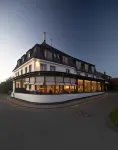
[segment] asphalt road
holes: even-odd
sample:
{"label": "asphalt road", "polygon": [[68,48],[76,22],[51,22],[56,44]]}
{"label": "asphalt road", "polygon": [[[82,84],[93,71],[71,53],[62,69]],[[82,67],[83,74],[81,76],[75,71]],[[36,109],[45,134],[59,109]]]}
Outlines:
{"label": "asphalt road", "polygon": [[35,109],[19,107],[20,106],[13,105],[6,100],[2,94],[0,97],[0,150],[58,150],[84,150],[88,149],[97,150],[109,150],[118,149],[118,134],[113,131],[108,125],[106,119],[109,112],[118,105],[118,94],[108,94],[106,97],[98,99],[95,101],[87,103],[76,105],[72,107],[58,109],[46,110]]}

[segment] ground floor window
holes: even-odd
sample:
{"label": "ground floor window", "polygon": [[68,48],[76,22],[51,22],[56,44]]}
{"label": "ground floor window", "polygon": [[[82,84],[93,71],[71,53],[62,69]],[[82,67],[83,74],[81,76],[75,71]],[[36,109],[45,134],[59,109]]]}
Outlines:
{"label": "ground floor window", "polygon": [[92,81],[92,92],[97,92],[97,82],[96,81]]}
{"label": "ground floor window", "polygon": [[38,91],[40,92],[38,93],[44,93],[45,89],[45,86],[43,85],[35,85],[35,90]]}
{"label": "ground floor window", "polygon": [[104,91],[104,83],[102,83],[102,91]]}
{"label": "ground floor window", "polygon": [[16,82],[16,88],[20,88],[20,83]]}
{"label": "ground floor window", "polygon": [[29,85],[29,89],[30,91],[34,91],[35,90],[35,86],[33,85]]}
{"label": "ground floor window", "polygon": [[102,83],[98,82],[98,90],[100,93],[101,89],[101,84]]}
{"label": "ground floor window", "polygon": [[64,85],[64,91],[65,93],[69,93],[70,92],[70,88],[69,85]]}
{"label": "ground floor window", "polygon": [[91,92],[91,88],[90,81],[88,80],[84,80],[84,91],[87,92]]}
{"label": "ground floor window", "polygon": [[76,86],[70,86],[70,93],[71,93],[75,92],[76,88]]}
{"label": "ground floor window", "polygon": [[53,85],[47,85],[47,92],[46,93],[50,94],[55,93],[55,86]]}
{"label": "ground floor window", "polygon": [[78,92],[83,92],[83,80],[78,80]]}

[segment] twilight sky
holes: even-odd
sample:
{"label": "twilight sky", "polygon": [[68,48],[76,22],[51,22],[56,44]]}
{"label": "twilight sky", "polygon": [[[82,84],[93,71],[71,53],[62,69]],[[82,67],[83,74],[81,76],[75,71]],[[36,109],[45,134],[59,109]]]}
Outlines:
{"label": "twilight sky", "polygon": [[67,53],[68,54],[88,62],[96,65],[96,69],[102,72],[106,71],[108,75],[110,75],[113,77],[118,77],[118,69],[116,69],[118,65],[118,4],[118,0],[0,0],[0,81],[1,81],[12,75],[12,71],[16,65],[17,61],[27,50],[31,48],[37,43],[41,43],[43,40],[43,32],[45,31],[47,34],[47,43],[50,44],[50,37],[53,41],[53,46]]}

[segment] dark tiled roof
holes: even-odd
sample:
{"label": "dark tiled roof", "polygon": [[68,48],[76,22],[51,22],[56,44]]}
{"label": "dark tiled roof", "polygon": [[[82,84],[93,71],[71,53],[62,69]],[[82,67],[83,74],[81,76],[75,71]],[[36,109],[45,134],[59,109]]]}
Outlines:
{"label": "dark tiled roof", "polygon": [[[44,42],[45,43],[39,44],[37,44],[32,48],[26,52],[26,54],[21,57],[21,59],[17,60],[21,62],[18,64],[17,62],[17,64],[13,71],[15,70],[22,65],[28,61],[33,58],[35,58],[42,59],[40,58],[45,59],[44,56],[44,51],[43,53],[44,49],[47,49],[55,53],[60,54],[60,56],[64,56],[62,55],[67,56],[70,58],[72,58],[72,63],[68,65],[74,67],[73,64],[75,64],[76,59],[77,60],[82,62],[83,63],[90,64],[88,65],[96,66],[94,65],[89,63],[78,59],[71,56],[65,53],[60,51],[53,47],[49,45]],[[27,55],[30,51],[30,58],[27,57]],[[24,57],[24,62],[22,62],[22,58]],[[57,60],[57,63],[62,63],[62,61],[58,62]]]}

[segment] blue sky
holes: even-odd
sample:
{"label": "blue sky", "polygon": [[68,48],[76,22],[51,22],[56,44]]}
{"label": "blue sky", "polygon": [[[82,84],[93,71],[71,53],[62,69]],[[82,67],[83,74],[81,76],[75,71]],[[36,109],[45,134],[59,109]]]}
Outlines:
{"label": "blue sky", "polygon": [[53,46],[73,56],[88,62],[95,64],[97,70],[102,72],[106,71],[108,75],[110,75],[113,77],[118,77],[118,70],[116,69],[118,64],[117,59],[118,61],[118,18],[118,2],[115,0],[39,0],[0,0],[0,71],[0,81],[1,81],[12,75],[12,71],[15,66],[17,61],[26,51],[32,47],[37,43],[41,43],[43,40],[43,32],[45,31],[47,34],[47,43],[51,44],[50,43],[50,38],[52,38]]}

